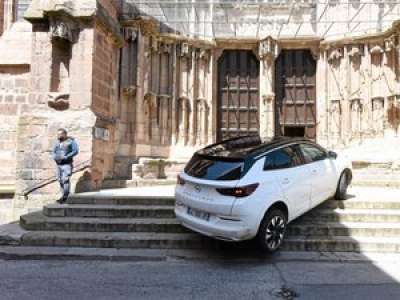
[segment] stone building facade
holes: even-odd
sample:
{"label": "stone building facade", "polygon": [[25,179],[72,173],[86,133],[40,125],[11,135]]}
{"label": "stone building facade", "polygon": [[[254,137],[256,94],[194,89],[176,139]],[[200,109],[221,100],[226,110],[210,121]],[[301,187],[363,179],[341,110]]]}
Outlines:
{"label": "stone building facade", "polygon": [[311,35],[289,38],[266,35],[261,38],[200,38],[166,30],[150,16],[126,14],[135,7],[122,1],[94,0],[77,1],[3,0],[0,4],[0,118],[0,182],[16,185],[12,218],[54,200],[57,183],[52,183],[30,194],[27,199],[23,197],[24,192],[53,176],[54,164],[49,155],[58,128],[65,127],[80,143],[80,153],[75,164],[78,173],[73,175],[76,192],[100,188],[104,179],[117,178],[128,179],[138,175],[136,166],[146,158],[161,158],[179,162],[187,160],[195,150],[224,137],[257,132],[265,139],[278,134],[307,136],[330,148],[349,147],[369,139],[398,137],[400,128],[400,23],[393,22],[379,32],[349,37],[344,30],[336,32],[334,37],[327,39]]}

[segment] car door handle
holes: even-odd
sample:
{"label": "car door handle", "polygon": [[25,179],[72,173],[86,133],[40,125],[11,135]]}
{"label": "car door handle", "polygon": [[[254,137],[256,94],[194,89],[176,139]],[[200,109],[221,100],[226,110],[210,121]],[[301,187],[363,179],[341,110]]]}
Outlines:
{"label": "car door handle", "polygon": [[313,170],[312,171],[313,174],[317,174],[319,172],[315,169]]}
{"label": "car door handle", "polygon": [[284,178],[282,181],[282,184],[286,185],[290,183],[289,179],[288,178]]}

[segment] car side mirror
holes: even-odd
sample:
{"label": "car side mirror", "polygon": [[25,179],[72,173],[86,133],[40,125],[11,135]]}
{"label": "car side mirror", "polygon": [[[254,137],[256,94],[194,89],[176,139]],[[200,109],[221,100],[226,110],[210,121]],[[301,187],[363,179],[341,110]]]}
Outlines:
{"label": "car side mirror", "polygon": [[336,159],[338,155],[337,154],[336,152],[332,151],[328,151],[328,158],[332,159]]}

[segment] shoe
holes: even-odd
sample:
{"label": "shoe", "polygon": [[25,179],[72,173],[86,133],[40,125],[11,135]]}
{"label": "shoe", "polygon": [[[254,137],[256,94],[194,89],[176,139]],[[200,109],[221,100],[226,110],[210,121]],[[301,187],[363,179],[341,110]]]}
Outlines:
{"label": "shoe", "polygon": [[56,201],[56,202],[60,204],[65,204],[66,202],[67,201],[63,198],[61,198]]}

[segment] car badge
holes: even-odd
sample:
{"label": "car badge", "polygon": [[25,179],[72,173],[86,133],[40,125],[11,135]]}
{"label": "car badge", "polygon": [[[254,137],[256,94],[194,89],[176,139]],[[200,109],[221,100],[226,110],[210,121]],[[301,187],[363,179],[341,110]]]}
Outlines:
{"label": "car badge", "polygon": [[201,187],[199,185],[195,185],[194,188],[197,192],[200,192],[201,191]]}

